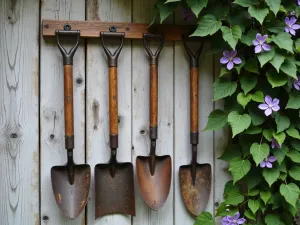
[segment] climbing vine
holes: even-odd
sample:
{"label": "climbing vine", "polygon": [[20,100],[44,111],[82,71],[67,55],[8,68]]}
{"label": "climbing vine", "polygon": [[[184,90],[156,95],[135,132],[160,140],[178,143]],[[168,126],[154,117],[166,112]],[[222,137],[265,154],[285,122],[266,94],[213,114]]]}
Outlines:
{"label": "climbing vine", "polygon": [[208,212],[201,213],[196,220],[195,225],[213,225],[219,221],[224,225],[248,224],[271,225],[291,225],[300,208],[299,196],[300,192],[300,120],[299,116],[300,102],[300,79],[297,75],[300,68],[299,54],[300,50],[300,44],[298,18],[300,14],[300,0],[158,0],[156,17],[162,22],[180,6],[185,8],[184,12],[179,15],[177,10],[175,16],[181,16],[183,20],[198,20],[197,27],[191,36],[210,37],[211,41],[211,52],[216,53],[220,52],[220,60],[221,70],[219,76],[214,83],[214,101],[224,100],[224,110],[218,109],[210,113],[205,131],[215,131],[229,125],[232,137],[230,142],[220,159],[229,162],[229,170],[233,179],[226,184],[224,190],[224,200],[217,209],[215,213],[216,219]]}

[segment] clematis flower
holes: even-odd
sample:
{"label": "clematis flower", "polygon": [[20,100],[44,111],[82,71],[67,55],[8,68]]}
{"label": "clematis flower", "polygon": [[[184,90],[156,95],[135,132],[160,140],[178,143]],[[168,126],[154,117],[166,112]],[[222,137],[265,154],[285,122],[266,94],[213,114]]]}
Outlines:
{"label": "clematis flower", "polygon": [[222,223],[222,225],[240,225],[245,223],[246,221],[246,219],[242,218],[240,218],[240,213],[238,212],[233,216],[227,216],[223,217],[221,221]]}
{"label": "clematis flower", "polygon": [[260,164],[260,167],[263,168],[268,167],[266,168],[271,168],[273,167],[272,163],[276,161],[276,160],[275,156],[270,156],[266,157]]}
{"label": "clematis flower", "polygon": [[[295,89],[300,90],[300,76],[298,76],[298,79],[293,82],[293,85]],[[300,1],[300,0],[299,0],[299,1]]]}
{"label": "clematis flower", "polygon": [[300,0],[298,0],[298,6],[300,6]]}
{"label": "clematis flower", "polygon": [[238,57],[236,57],[237,53],[237,51],[235,50],[230,51],[232,52],[226,51],[224,51],[223,54],[224,58],[223,56],[220,60],[221,65],[222,64],[227,64],[227,69],[230,70],[234,67],[234,64],[241,64],[242,62],[242,60]]}
{"label": "clematis flower", "polygon": [[287,26],[285,28],[285,32],[290,33],[292,35],[296,35],[295,29],[296,30],[300,29],[300,25],[296,24],[295,24],[297,20],[295,17],[291,17],[291,18],[286,17],[285,20],[285,22]]}
{"label": "clematis flower", "polygon": [[274,137],[273,139],[272,137],[271,142],[271,147],[272,149],[277,148],[281,148],[281,146]]}
{"label": "clematis flower", "polygon": [[279,103],[279,99],[275,98],[274,99],[273,101],[271,97],[267,95],[265,98],[265,103],[261,104],[260,104],[258,108],[262,110],[265,110],[265,112],[264,112],[266,116],[267,116],[271,115],[273,111],[278,111],[280,108]]}
{"label": "clematis flower", "polygon": [[270,45],[269,45],[265,43],[268,37],[268,35],[263,35],[263,36],[259,33],[257,33],[256,38],[253,42],[254,46],[256,46],[255,49],[255,53],[259,53],[263,51],[267,51],[266,52],[271,50],[271,49]]}

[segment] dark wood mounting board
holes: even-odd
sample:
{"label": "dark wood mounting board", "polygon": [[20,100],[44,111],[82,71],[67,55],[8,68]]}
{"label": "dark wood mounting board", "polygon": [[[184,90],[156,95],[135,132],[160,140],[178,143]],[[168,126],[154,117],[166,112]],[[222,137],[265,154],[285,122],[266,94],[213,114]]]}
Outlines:
{"label": "dark wood mounting board", "polygon": [[166,40],[175,41],[182,40],[182,36],[185,34],[192,34],[195,29],[195,26],[173,25],[164,25],[166,24],[158,25],[153,25],[149,28],[149,24],[133,23],[110,22],[90,21],[78,21],[56,20],[42,20],[42,33],[44,37],[55,36],[55,30],[63,30],[66,24],[70,25],[72,30],[80,30],[80,36],[84,38],[96,38],[100,37],[100,32],[109,32],[111,27],[116,28],[116,32],[125,32],[125,39],[142,39],[144,33],[163,34]]}

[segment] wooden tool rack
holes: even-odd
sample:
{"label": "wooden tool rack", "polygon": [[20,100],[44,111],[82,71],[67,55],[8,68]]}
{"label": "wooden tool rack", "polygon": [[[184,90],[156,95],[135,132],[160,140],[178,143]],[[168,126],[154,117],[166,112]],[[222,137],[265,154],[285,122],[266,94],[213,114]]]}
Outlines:
{"label": "wooden tool rack", "polygon": [[156,24],[149,26],[149,24],[133,23],[110,22],[92,21],[79,21],[57,20],[42,20],[42,33],[44,37],[48,37],[55,36],[55,30],[80,30],[80,36],[83,38],[100,38],[100,32],[125,32],[125,39],[142,39],[144,33],[160,34],[164,36],[166,40],[173,41],[177,41],[182,40],[183,35],[191,34],[195,30],[195,26],[177,25],[168,25],[162,24],[158,25]]}

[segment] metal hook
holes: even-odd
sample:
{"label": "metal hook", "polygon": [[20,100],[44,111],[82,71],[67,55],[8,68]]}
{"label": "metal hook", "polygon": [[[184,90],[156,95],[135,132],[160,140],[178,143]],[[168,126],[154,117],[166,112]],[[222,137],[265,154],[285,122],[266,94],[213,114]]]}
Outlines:
{"label": "metal hook", "polygon": [[204,42],[199,39],[197,40],[200,40],[201,44],[199,48],[197,49],[196,53],[193,53],[193,52],[189,47],[187,44],[188,40],[190,40],[193,38],[187,38],[185,35],[183,38],[184,46],[188,54],[190,61],[190,66],[193,67],[198,67],[199,65],[199,58],[203,50],[204,44]]}
{"label": "metal hook", "polygon": [[[108,58],[108,61],[109,67],[116,67],[117,65],[118,58],[124,43],[124,39],[125,33],[117,33],[101,32],[100,35],[101,33],[102,44],[105,52]],[[105,37],[120,38],[121,38],[121,42],[119,46],[115,51],[113,54],[110,50],[109,50],[105,44]]]}
{"label": "metal hook", "polygon": [[[78,47],[80,38],[80,31],[78,30],[74,31],[56,30],[56,32],[57,44],[61,53],[63,57],[63,64],[66,65],[73,65],[73,58],[76,51]],[[77,38],[75,45],[67,52],[65,48],[61,45],[59,38],[60,35],[63,35],[76,36]]]}
{"label": "metal hook", "polygon": [[[149,34],[145,33],[144,35],[143,33],[143,43],[146,50],[150,58],[150,64],[153,65],[157,65],[158,63],[158,58],[161,51],[164,45],[164,37],[162,35],[154,34]],[[160,45],[154,54],[153,53],[149,47],[148,42],[146,42],[150,39],[156,39],[160,40]]]}

